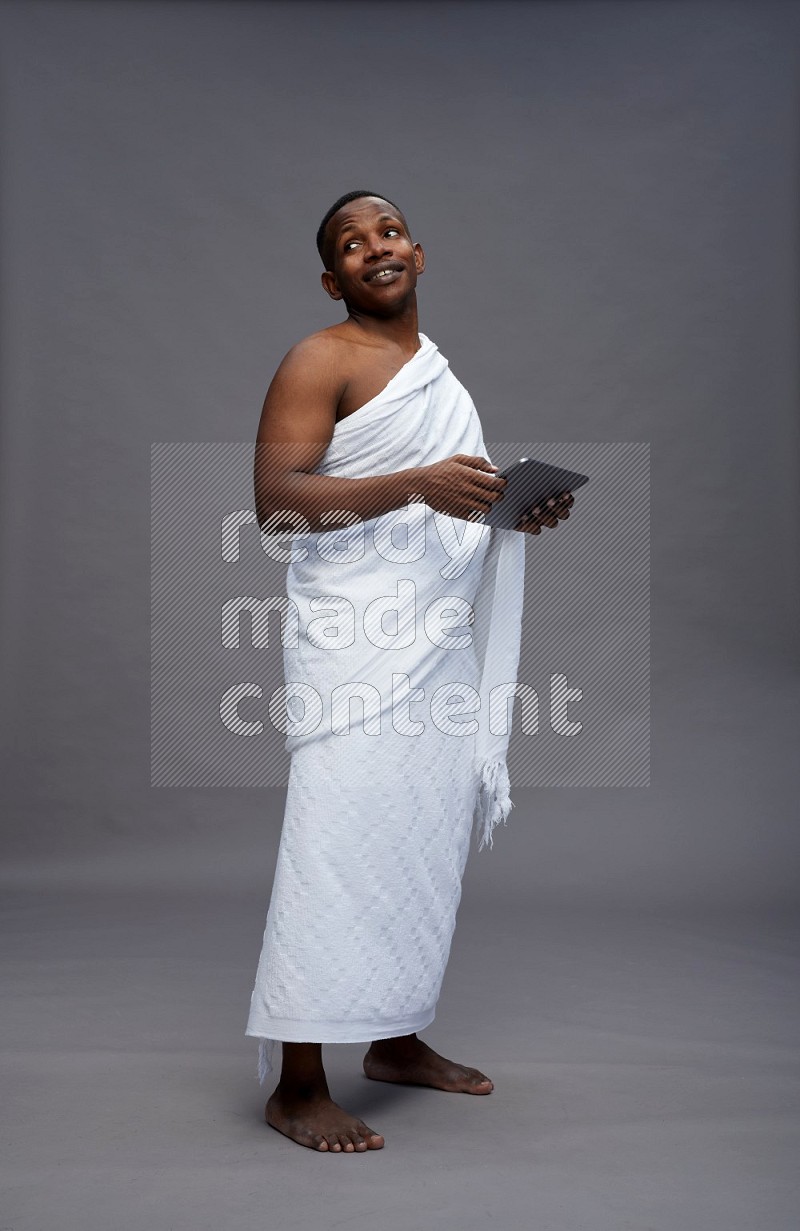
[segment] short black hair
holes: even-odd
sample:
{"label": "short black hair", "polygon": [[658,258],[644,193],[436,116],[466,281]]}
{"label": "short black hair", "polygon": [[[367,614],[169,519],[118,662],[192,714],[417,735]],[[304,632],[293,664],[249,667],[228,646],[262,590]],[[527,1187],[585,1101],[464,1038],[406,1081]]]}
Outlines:
{"label": "short black hair", "polygon": [[327,211],[322,220],[317,232],[316,243],[319,255],[325,264],[325,248],[326,230],[328,223],[335,213],[346,204],[354,200],[365,197],[375,197],[385,201],[395,209],[401,217],[404,217],[398,206],[383,194],[366,190],[354,190],[339,197]]}

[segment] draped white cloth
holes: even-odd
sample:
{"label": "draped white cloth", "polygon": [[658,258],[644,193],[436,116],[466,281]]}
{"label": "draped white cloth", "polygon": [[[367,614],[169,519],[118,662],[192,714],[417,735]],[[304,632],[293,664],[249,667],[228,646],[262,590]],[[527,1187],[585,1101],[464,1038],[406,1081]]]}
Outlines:
{"label": "draped white cloth", "polygon": [[[524,580],[524,535],[437,513],[421,501],[350,527],[292,537],[287,582],[289,608],[296,611],[297,640],[284,645],[285,689],[270,714],[284,722],[291,763],[279,853],[246,1033],[259,1039],[259,1079],[271,1072],[275,1042],[362,1042],[417,1032],[432,1022],[450,950],[473,823],[483,846],[492,846],[492,830],[511,810],[506,757],[519,656]],[[377,396],[338,423],[316,473],[357,478],[431,464],[457,453],[488,456],[475,406],[434,343],[420,333],[420,348]]]}

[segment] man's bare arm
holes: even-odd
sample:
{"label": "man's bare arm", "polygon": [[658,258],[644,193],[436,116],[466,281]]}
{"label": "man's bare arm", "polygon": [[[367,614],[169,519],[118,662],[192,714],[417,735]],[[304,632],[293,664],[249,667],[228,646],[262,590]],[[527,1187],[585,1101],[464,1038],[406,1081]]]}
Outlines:
{"label": "man's bare arm", "polygon": [[506,481],[495,478],[495,467],[485,459],[459,455],[430,466],[410,468],[384,475],[355,479],[312,474],[332,439],[338,404],[345,388],[334,340],[314,337],[295,345],[283,359],[267,392],[257,434],[254,471],[257,523],[268,533],[275,533],[292,524],[283,514],[288,510],[305,518],[312,532],[337,529],[352,522],[354,514],[364,522],[405,505],[411,497],[422,498],[439,510],[466,518],[473,509],[488,511]]}

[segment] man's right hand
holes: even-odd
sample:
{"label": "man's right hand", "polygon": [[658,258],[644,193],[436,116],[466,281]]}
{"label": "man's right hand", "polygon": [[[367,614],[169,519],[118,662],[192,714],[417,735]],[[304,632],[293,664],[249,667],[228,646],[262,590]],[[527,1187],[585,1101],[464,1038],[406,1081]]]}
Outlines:
{"label": "man's right hand", "polygon": [[468,520],[475,520],[476,513],[488,513],[496,501],[502,499],[507,480],[497,475],[498,467],[483,457],[457,454],[438,462],[419,468],[420,492],[427,504],[435,511]]}

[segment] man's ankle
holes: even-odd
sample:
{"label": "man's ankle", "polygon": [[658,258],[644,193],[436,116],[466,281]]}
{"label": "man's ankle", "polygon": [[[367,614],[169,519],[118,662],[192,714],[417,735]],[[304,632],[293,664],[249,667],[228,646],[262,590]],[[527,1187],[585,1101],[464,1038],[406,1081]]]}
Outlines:
{"label": "man's ankle", "polygon": [[300,1099],[312,1099],[316,1097],[330,1097],[329,1090],[325,1073],[311,1076],[303,1074],[282,1073],[278,1084],[277,1091],[280,1095]]}
{"label": "man's ankle", "polygon": [[412,1054],[418,1047],[420,1042],[415,1033],[410,1035],[372,1041],[371,1048],[374,1054],[382,1054],[401,1055],[405,1053]]}

